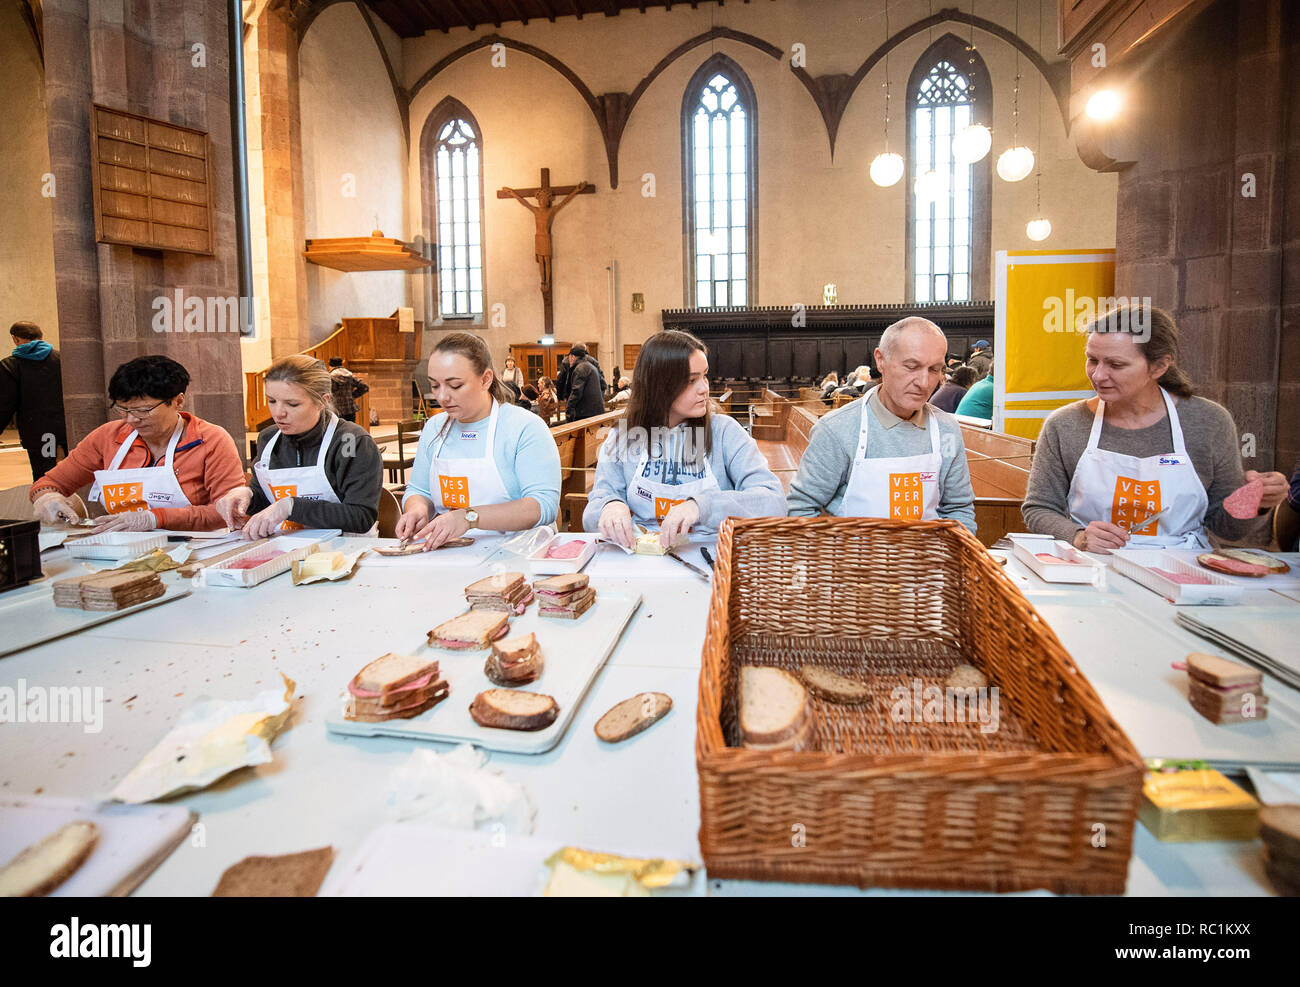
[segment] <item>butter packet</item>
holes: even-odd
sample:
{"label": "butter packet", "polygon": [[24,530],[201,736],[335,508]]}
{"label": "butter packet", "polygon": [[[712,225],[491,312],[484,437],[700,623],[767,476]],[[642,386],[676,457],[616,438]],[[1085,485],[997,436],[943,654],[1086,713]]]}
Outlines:
{"label": "butter packet", "polygon": [[133,805],[185,792],[204,788],[238,768],[271,762],[270,743],[283,729],[290,715],[295,682],[282,675],[283,693],[276,689],[266,690],[247,700],[235,701],[201,698],[184,710],[176,724],[112,790],[109,797]]}
{"label": "butter packet", "polygon": [[160,573],[178,568],[189,560],[192,550],[189,545],[181,544],[165,549],[155,549],[151,552],[116,567],[114,571],[140,571]]}
{"label": "butter packet", "polygon": [[1138,816],[1145,827],[1160,841],[1183,842],[1256,839],[1260,804],[1249,794],[1218,771],[1204,766],[1204,762],[1181,762],[1193,766],[1179,767],[1180,762],[1148,762],[1148,767],[1156,769],[1146,776],[1139,801]]}
{"label": "butter packet", "polygon": [[346,553],[339,551],[321,551],[315,552],[291,564],[291,579],[294,586],[302,585],[325,580],[339,580],[350,576],[355,569],[359,558],[366,552],[365,548],[353,553]]}
{"label": "butter packet", "polygon": [[647,897],[653,890],[688,887],[698,866],[675,860],[633,858],[594,852],[566,846],[545,861],[552,873],[542,896],[549,897]]}

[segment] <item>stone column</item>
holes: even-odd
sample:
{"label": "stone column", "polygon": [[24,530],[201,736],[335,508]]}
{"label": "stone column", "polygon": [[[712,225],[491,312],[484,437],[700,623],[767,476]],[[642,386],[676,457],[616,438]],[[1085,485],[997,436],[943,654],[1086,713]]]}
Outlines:
{"label": "stone column", "polygon": [[[47,0],[43,7],[50,162],[58,193],[52,202],[59,333],[69,440],[75,443],[107,418],[107,381],[118,364],[142,354],[163,353],[184,364],[191,374],[188,407],[200,416],[226,427],[243,448],[243,409],[238,332],[158,333],[153,330],[154,300],[161,296],[206,299],[238,295],[234,218],[226,3],[221,0],[172,0],[166,5],[105,0]],[[209,132],[214,254],[210,256],[97,243],[94,230],[90,140],[91,102]],[[203,45],[201,58],[195,58],[195,44]]]}

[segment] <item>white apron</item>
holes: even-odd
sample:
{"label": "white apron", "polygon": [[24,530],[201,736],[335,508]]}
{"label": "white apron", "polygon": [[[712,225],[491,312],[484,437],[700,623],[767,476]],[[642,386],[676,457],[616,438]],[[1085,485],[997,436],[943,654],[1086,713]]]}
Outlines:
{"label": "white apron", "polygon": [[[274,469],[270,467],[272,452],[282,433],[278,431],[270,437],[259,460],[254,466],[253,471],[266,497],[272,504],[286,497],[327,502],[336,504],[340,502],[327,477],[324,467],[327,452],[335,434],[338,421],[337,416],[331,414],[329,423],[322,438],[317,460],[314,466],[292,467]],[[286,520],[279,525],[279,530],[286,532],[304,530],[304,525]]]}
{"label": "white apron", "polygon": [[869,403],[870,391],[863,399],[859,440],[838,516],[871,517],[911,520],[933,520],[938,518],[939,489],[938,478],[942,463],[941,447],[937,416],[932,409],[927,410],[927,429],[931,445],[930,453],[902,457],[866,458],[869,424],[874,415]]}
{"label": "white apron", "polygon": [[[655,472],[651,467],[649,444],[640,459],[627,489],[627,503],[634,518],[639,521],[656,525],[662,522],[672,508],[699,494],[720,490],[720,486],[706,456],[698,476],[692,475],[672,483],[651,479]],[[671,465],[684,466],[668,449],[660,449],[663,458],[654,461],[661,464],[659,476],[666,476]],[[674,440],[681,440],[682,434],[674,431],[671,435]]]}
{"label": "white apron", "polygon": [[[1180,421],[1172,400],[1162,387],[1161,392],[1168,414],[1174,452],[1148,457],[1136,457],[1098,448],[1106,404],[1099,398],[1088,444],[1079,461],[1070,484],[1069,509],[1072,519],[1084,526],[1097,519],[1109,522],[1130,531],[1129,547],[1155,547],[1210,548],[1202,530],[1209,497],[1186,451]],[[1167,512],[1156,521],[1156,532],[1138,534],[1146,518],[1163,510]]]}
{"label": "white apron", "polygon": [[[467,430],[455,422],[448,422],[445,434],[438,438],[432,452],[429,479],[431,498],[438,513],[460,509],[506,503],[512,499],[495,461],[495,438],[500,406],[493,400],[485,434],[481,426]],[[440,454],[453,429],[460,429],[460,440],[476,445],[483,453],[475,458],[442,458]],[[476,528],[466,532],[466,536],[477,537],[483,534],[495,535],[499,533]],[[434,420],[426,424],[426,428],[440,427]]]}
{"label": "white apron", "polygon": [[175,449],[184,430],[185,421],[182,417],[178,422],[161,465],[126,469],[118,468],[138,435],[138,431],[133,430],[120,446],[107,469],[95,471],[93,485],[87,496],[91,501],[100,502],[108,514],[145,511],[156,508],[183,508],[192,506],[181,488],[174,471],[173,464]]}

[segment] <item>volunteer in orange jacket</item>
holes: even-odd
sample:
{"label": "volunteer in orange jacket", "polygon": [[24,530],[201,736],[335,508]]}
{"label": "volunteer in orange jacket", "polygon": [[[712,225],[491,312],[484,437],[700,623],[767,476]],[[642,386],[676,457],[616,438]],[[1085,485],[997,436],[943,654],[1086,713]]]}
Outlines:
{"label": "volunteer in orange jacket", "polygon": [[232,438],[224,429],[182,410],[190,377],[184,366],[160,354],[137,358],[119,366],[110,380],[108,391],[116,419],[96,428],[61,461],[32,486],[30,496],[37,519],[48,523],[77,517],[69,496],[90,482],[89,500],[101,504],[107,515],[99,519],[94,533],[118,530],[144,531],[162,528],[181,530],[212,530],[225,526],[212,502],[244,482],[242,466]]}

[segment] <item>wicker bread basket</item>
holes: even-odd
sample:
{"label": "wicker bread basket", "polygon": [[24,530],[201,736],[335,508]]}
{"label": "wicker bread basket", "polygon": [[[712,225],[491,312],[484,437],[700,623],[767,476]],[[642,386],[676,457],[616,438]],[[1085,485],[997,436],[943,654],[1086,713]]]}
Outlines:
{"label": "wicker bread basket", "polygon": [[[1117,894],[1124,891],[1143,770],[1139,756],[1058,640],[978,541],[956,521],[910,522],[853,518],[729,519],[720,535],[700,681],[696,750],[701,806],[700,846],[711,877],[888,887],[1004,891],[1044,888],[1060,893]],[[743,665],[776,666],[796,674],[804,664],[817,664],[868,683],[872,698],[856,706],[813,700],[814,730],[799,752],[747,750],[739,746],[737,673]],[[940,708],[920,702],[960,663],[975,665],[990,679],[981,720],[922,715]]]}

